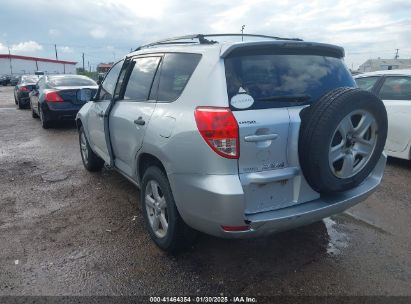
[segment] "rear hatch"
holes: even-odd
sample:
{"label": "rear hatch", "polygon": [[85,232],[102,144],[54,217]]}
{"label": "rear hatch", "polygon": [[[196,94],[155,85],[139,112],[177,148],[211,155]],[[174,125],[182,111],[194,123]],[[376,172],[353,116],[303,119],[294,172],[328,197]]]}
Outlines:
{"label": "rear hatch", "polygon": [[305,107],[316,101],[321,96],[327,92],[338,87],[353,86],[353,80],[342,60],[343,53],[340,48],[315,45],[301,42],[294,47],[292,43],[261,44],[237,46],[223,52],[225,67],[229,105],[238,123],[240,142],[240,156],[238,162],[239,175],[246,198],[246,214],[252,214],[279,209],[315,199],[319,197],[307,184],[300,170],[298,158],[298,141],[300,121],[299,113]]}

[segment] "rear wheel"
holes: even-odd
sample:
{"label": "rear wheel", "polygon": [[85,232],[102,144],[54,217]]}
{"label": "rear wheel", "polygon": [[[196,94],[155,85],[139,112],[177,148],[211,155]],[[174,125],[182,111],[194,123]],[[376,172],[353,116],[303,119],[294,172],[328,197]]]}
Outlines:
{"label": "rear wheel", "polygon": [[101,170],[104,164],[104,161],[92,151],[84,131],[84,129],[81,125],[79,132],[79,140],[81,156],[84,167],[89,171],[93,172]]}
{"label": "rear wheel", "polygon": [[30,101],[30,106],[32,117],[33,118],[38,118],[39,116],[35,112],[31,104],[31,103]]}
{"label": "rear wheel", "polygon": [[18,109],[23,109],[26,107],[22,105],[19,98],[17,98],[17,101]]}
{"label": "rear wheel", "polygon": [[39,108],[39,115],[42,127],[45,129],[51,128],[50,127],[51,122],[46,118],[42,109],[40,105],[39,104],[38,110]]}
{"label": "rear wheel", "polygon": [[196,232],[185,224],[178,212],[168,180],[165,174],[157,166],[152,166],[145,171],[142,182],[141,193],[141,199],[146,226],[153,241],[162,249],[169,252],[174,252],[185,248],[191,244],[195,238]]}

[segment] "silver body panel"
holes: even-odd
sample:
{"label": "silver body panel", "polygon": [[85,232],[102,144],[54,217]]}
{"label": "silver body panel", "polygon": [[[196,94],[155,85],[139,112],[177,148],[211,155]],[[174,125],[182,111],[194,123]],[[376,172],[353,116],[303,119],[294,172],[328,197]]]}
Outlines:
{"label": "silver body panel", "polygon": [[[199,132],[195,121],[194,112],[197,106],[229,107],[224,66],[221,52],[227,53],[228,45],[213,45],[162,47],[143,50],[128,56],[155,54],[167,52],[185,52],[202,54],[202,58],[180,97],[173,102],[134,102],[116,101],[111,107],[104,101],[86,103],[78,114],[77,120],[81,122],[94,152],[136,184],[140,184],[139,170],[141,156],[148,155],[157,158],[165,168],[179,213],[187,224],[197,230],[217,236],[234,238],[261,235],[295,227],[315,221],[346,209],[366,198],[375,189],[382,177],[386,158],[383,154],[379,163],[370,176],[358,188],[326,198],[322,197],[309,186],[300,169],[298,153],[298,140],[300,124],[299,114],[303,107],[280,108],[246,111],[232,111],[239,125],[240,143],[240,159],[226,159],[215,153],[205,142]],[[250,224],[250,230],[243,232],[226,232],[220,226],[241,226]],[[142,116],[146,122],[144,126],[137,126],[132,122]],[[103,111],[108,117],[98,117]]]}

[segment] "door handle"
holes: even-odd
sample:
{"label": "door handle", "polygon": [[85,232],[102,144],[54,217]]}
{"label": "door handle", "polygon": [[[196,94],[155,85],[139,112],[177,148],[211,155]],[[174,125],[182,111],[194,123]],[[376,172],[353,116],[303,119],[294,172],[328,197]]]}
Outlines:
{"label": "door handle", "polygon": [[105,117],[105,115],[103,111],[100,112],[96,114],[98,115],[96,116],[101,117]]}
{"label": "door handle", "polygon": [[141,125],[141,126],[145,125],[145,121],[141,118],[143,117],[139,117],[138,119],[134,120],[134,123],[137,125]]}
{"label": "door handle", "polygon": [[262,141],[273,140],[277,138],[278,136],[278,134],[272,133],[271,134],[255,135],[253,135],[245,136],[244,139],[246,142],[257,142]]}

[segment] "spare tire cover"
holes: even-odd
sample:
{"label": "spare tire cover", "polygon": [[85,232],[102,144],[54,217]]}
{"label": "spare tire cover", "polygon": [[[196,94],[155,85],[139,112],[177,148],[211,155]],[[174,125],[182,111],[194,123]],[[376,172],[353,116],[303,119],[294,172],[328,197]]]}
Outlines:
{"label": "spare tire cover", "polygon": [[387,133],[387,114],[383,102],[376,96],[370,92],[355,88],[338,88],[324,95],[315,103],[301,112],[301,124],[299,138],[299,159],[304,176],[313,189],[319,192],[328,193],[344,191],[357,186],[371,173],[380,158],[385,144]]}

